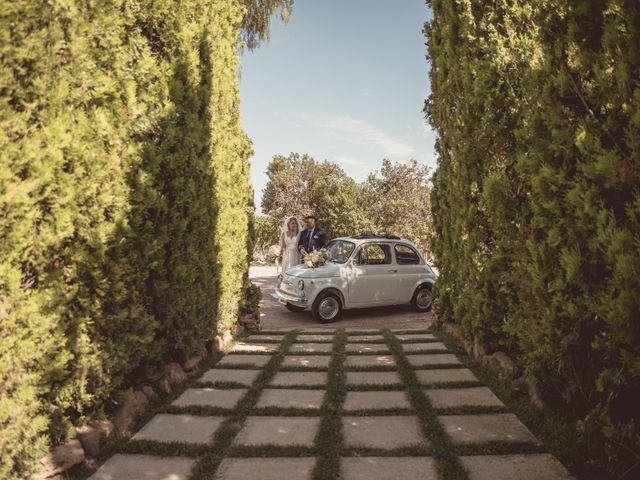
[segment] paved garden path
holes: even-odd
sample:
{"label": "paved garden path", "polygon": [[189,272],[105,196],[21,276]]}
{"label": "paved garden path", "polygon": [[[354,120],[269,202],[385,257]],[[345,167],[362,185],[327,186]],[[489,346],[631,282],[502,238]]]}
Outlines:
{"label": "paved garden path", "polygon": [[571,478],[562,465],[552,456],[490,390],[479,383],[473,373],[435,337],[427,332],[376,330],[366,332],[353,330],[322,331],[314,330],[253,334],[165,406],[92,476],[91,480],[309,480],[390,480],[470,479],[475,480],[557,480]]}

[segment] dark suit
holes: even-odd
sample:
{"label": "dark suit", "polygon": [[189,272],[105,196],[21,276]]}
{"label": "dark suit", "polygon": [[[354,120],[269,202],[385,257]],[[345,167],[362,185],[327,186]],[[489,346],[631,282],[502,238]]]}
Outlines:
{"label": "dark suit", "polygon": [[[303,248],[305,251],[310,252],[314,250],[319,250],[325,247],[327,241],[327,237],[325,232],[321,228],[316,227],[312,232],[306,229],[301,232],[300,237],[298,244],[298,249]],[[312,233],[311,239],[310,237],[310,233]]]}

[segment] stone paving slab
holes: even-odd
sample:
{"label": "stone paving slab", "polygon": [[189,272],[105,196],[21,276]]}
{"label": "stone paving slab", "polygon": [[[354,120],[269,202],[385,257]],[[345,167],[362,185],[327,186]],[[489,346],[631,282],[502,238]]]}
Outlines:
{"label": "stone paving slab", "polygon": [[406,341],[427,340],[431,340],[435,339],[435,336],[431,334],[398,334],[397,333],[396,338],[401,341]]}
{"label": "stone paving slab", "polygon": [[244,426],[235,439],[234,444],[239,445],[266,445],[289,446],[298,445],[312,447],[314,443],[314,439],[318,430],[320,422],[320,417],[279,417],[257,416],[248,416]]}
{"label": "stone paving slab", "polygon": [[327,368],[332,357],[328,355],[286,355],[281,365],[281,366],[286,368],[293,367],[322,368]]}
{"label": "stone paving slab", "polygon": [[343,429],[346,447],[357,447],[387,449],[392,449],[419,445],[425,443],[420,431],[417,417],[411,416],[364,416],[356,417],[346,415],[343,419]]}
{"label": "stone paving slab", "polygon": [[263,390],[260,398],[256,406],[258,408],[274,407],[287,408],[312,409],[318,409],[321,407],[324,395],[324,390],[281,389],[267,389]]}
{"label": "stone paving slab", "polygon": [[261,367],[265,366],[269,361],[271,359],[271,355],[252,354],[251,355],[235,354],[231,354],[225,356],[219,361],[217,365],[226,366],[249,365]]}
{"label": "stone paving slab", "polygon": [[562,464],[554,456],[547,454],[514,454],[509,455],[487,455],[461,456],[460,459],[469,476],[470,480],[493,480],[498,479],[521,480],[569,480],[573,478]]}
{"label": "stone paving slab", "polygon": [[220,426],[224,420],[224,417],[212,416],[196,416],[181,414],[177,415],[169,414],[157,414],[132,438],[135,440],[152,440],[162,442],[174,442],[199,443],[204,444],[209,443],[214,433]]}
{"label": "stone paving slab", "polygon": [[419,382],[424,385],[428,384],[452,382],[477,381],[477,379],[470,369],[462,368],[456,368],[454,369],[441,369],[419,370],[415,370],[415,373]]}
{"label": "stone paving slab", "polygon": [[221,463],[214,477],[214,480],[289,480],[310,480],[316,462],[315,458],[308,457],[298,458],[225,458]]}
{"label": "stone paving slab", "polygon": [[302,371],[300,372],[277,372],[271,382],[271,385],[276,386],[322,386],[326,385],[328,378],[328,372],[306,372]]}
{"label": "stone paving slab", "polygon": [[159,457],[150,455],[130,454],[115,454],[110,458],[91,476],[89,480],[186,480],[189,476],[192,469],[197,460],[183,457]]}
{"label": "stone paving slab", "polygon": [[333,334],[302,334],[297,336],[295,342],[333,342],[334,336]]}
{"label": "stone paving slab", "polygon": [[271,385],[281,387],[295,387],[302,386],[306,387],[313,386],[323,386],[327,384],[327,372],[277,372],[271,381]]}
{"label": "stone paving slab", "polygon": [[333,343],[297,343],[292,345],[289,349],[289,353],[331,353],[333,350]]}
{"label": "stone paving slab", "polygon": [[285,335],[270,334],[255,334],[248,336],[247,339],[252,342],[269,341],[279,342],[283,340],[285,337]]}
{"label": "stone paving slab", "polygon": [[407,353],[420,352],[438,351],[447,350],[446,346],[440,342],[432,342],[428,343],[403,343],[402,346],[403,350]]}
{"label": "stone paving slab", "polygon": [[350,411],[376,409],[393,409],[398,408],[409,409],[411,406],[404,391],[351,391],[347,393],[343,408],[346,411]]}
{"label": "stone paving slab", "polygon": [[362,385],[401,385],[402,383],[398,373],[394,371],[384,372],[366,372],[346,372],[346,382],[347,386]]}
{"label": "stone paving slab", "polygon": [[438,417],[444,428],[451,438],[454,444],[484,443],[496,441],[513,442],[535,442],[536,440],[532,433],[522,424],[514,414],[478,414],[474,415],[447,415]]}
{"label": "stone paving slab", "polygon": [[348,335],[348,342],[384,342],[384,336],[377,334],[370,334],[368,335]]}
{"label": "stone paving slab", "polygon": [[487,387],[473,387],[469,388],[435,389],[425,390],[434,408],[443,408],[472,406],[483,406],[500,407],[504,406],[503,402]]}
{"label": "stone paving slab", "polygon": [[389,355],[351,355],[346,357],[344,364],[344,368],[357,367],[395,366],[395,362],[393,356]]}
{"label": "stone paving slab", "polygon": [[204,374],[200,379],[201,382],[223,383],[234,382],[245,386],[249,386],[255,381],[261,370],[235,369],[211,369],[204,373]]}
{"label": "stone paving slab", "polygon": [[419,367],[436,365],[461,364],[460,360],[453,354],[414,354],[412,355],[407,355],[407,362],[414,367]]}
{"label": "stone paving slab", "polygon": [[435,459],[428,457],[346,457],[341,459],[341,480],[409,480],[438,480]]}
{"label": "stone paving slab", "polygon": [[238,402],[246,393],[248,389],[226,389],[204,388],[189,388],[182,393],[171,405],[184,407],[194,405],[216,407],[230,409],[235,407]]}
{"label": "stone paving slab", "polygon": [[276,352],[279,348],[279,344],[275,343],[257,344],[259,343],[245,343],[242,342],[235,344],[231,351],[234,353],[272,353]]}
{"label": "stone paving slab", "polygon": [[366,343],[351,343],[345,345],[345,351],[348,353],[388,353],[389,349],[386,344]]}

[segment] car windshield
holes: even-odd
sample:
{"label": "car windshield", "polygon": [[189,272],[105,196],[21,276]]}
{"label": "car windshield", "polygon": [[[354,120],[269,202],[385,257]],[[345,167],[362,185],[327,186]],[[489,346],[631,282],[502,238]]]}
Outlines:
{"label": "car windshield", "polygon": [[329,243],[326,248],[328,256],[328,260],[332,262],[341,264],[346,262],[350,257],[355,248],[355,244],[351,242],[342,240],[334,240]]}

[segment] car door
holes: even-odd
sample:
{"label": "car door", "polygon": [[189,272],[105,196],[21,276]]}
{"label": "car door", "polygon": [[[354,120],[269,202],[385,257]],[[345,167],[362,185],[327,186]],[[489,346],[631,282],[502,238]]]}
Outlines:
{"label": "car door", "polygon": [[393,279],[395,268],[392,261],[391,245],[380,243],[369,243],[361,246],[355,256],[350,268],[348,291],[349,291],[349,303],[354,306],[372,306],[384,304],[392,304],[396,302],[397,294],[397,288]]}
{"label": "car door", "polygon": [[420,277],[424,275],[424,267],[421,263],[420,255],[410,246],[403,244],[394,244],[395,267],[398,271],[397,278],[399,288],[398,297],[399,303],[407,303],[411,301],[416,285]]}

